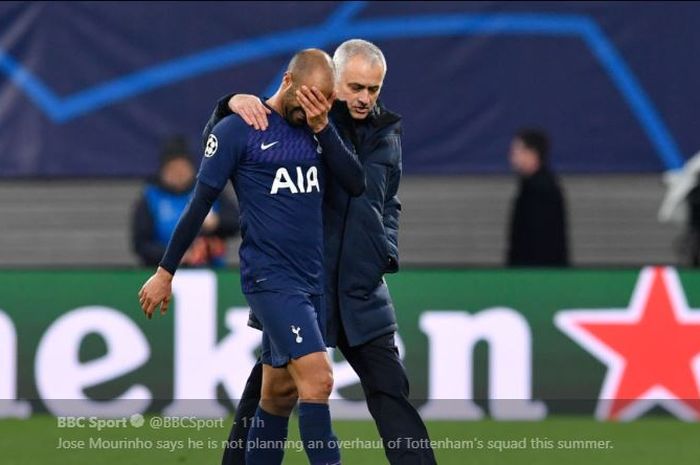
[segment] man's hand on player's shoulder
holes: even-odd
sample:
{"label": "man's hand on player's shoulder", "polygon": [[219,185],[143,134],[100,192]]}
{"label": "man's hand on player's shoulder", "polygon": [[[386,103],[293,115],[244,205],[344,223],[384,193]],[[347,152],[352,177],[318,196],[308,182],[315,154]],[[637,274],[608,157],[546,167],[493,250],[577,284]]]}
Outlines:
{"label": "man's hand on player's shoulder", "polygon": [[241,117],[245,123],[257,130],[266,130],[268,126],[268,121],[267,116],[271,113],[270,109],[266,107],[258,97],[250,94],[236,94],[228,100],[228,105],[231,111]]}
{"label": "man's hand on player's shoulder", "polygon": [[331,95],[330,99],[326,99],[322,92],[314,86],[311,89],[304,85],[296,91],[296,96],[306,115],[307,123],[314,133],[320,133],[328,124],[329,119],[328,115],[335,97],[335,92]]}
{"label": "man's hand on player's shoulder", "polygon": [[158,266],[157,272],[149,278],[138,293],[140,305],[146,316],[151,319],[154,311],[159,307],[161,315],[166,315],[171,298],[172,290],[171,286],[173,275],[163,268]]}

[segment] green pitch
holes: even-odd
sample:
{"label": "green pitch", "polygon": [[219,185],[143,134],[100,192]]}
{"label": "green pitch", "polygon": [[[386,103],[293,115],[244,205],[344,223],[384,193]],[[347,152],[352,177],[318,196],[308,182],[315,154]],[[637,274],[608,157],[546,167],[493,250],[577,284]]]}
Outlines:
{"label": "green pitch", "polygon": [[[697,464],[700,453],[700,424],[683,423],[669,417],[650,417],[631,423],[599,423],[589,418],[573,417],[559,417],[540,422],[428,422],[431,439],[436,442],[438,463],[442,465],[489,465],[494,464],[575,465],[579,464],[618,465]],[[4,465],[61,464],[80,465],[207,464],[218,465],[221,453],[221,441],[226,439],[230,419],[219,425],[199,430],[178,428],[152,429],[149,424],[150,417],[146,417],[144,426],[106,427],[100,431],[95,428],[58,428],[57,419],[47,416],[36,416],[29,420],[0,420],[0,462]],[[348,446],[342,452],[343,464],[379,465],[387,463],[382,450],[378,448],[378,437],[373,423],[365,421],[336,421],[335,428],[339,439],[346,441]],[[285,465],[307,464],[304,453],[297,450],[298,432],[296,422],[290,423],[290,445],[285,458]]]}

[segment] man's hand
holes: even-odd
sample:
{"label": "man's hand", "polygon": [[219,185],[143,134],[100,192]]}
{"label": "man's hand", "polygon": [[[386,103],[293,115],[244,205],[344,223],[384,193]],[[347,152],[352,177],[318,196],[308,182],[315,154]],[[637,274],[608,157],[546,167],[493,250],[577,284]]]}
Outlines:
{"label": "man's hand", "polygon": [[156,273],[149,278],[140,290],[138,295],[141,307],[148,319],[151,319],[154,311],[159,307],[161,315],[165,315],[167,311],[171,298],[172,291],[171,284],[173,275],[161,267],[158,267]]}
{"label": "man's hand", "polygon": [[335,97],[335,92],[331,95],[330,99],[326,99],[325,97],[315,86],[310,89],[304,85],[296,91],[297,99],[302,107],[306,115],[307,123],[314,133],[320,133],[328,124],[328,115]]}
{"label": "man's hand", "polygon": [[268,121],[267,117],[272,111],[265,106],[259,98],[253,95],[245,94],[237,94],[229,99],[228,106],[233,113],[237,114],[250,126],[258,130],[266,130],[268,126]]}

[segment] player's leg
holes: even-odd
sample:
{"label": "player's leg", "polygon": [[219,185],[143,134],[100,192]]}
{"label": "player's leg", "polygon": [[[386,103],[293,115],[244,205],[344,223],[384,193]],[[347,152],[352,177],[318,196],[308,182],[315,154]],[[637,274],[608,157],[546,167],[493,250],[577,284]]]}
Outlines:
{"label": "player's leg", "polygon": [[333,380],[332,369],[326,351],[322,352],[316,352],[291,360],[288,366],[288,370],[292,377],[297,388],[300,402],[319,403],[327,403],[331,393],[333,385]]}
{"label": "player's leg", "polygon": [[299,310],[293,317],[296,322],[288,321],[296,336],[290,340],[289,352],[291,358],[288,368],[295,382],[299,396],[299,425],[301,437],[311,465],[331,465],[340,464],[340,455],[335,434],[333,433],[328,402],[333,386],[332,367],[325,348],[325,301],[323,296],[312,296],[300,294],[292,298],[299,301],[293,306]]}
{"label": "player's leg", "polygon": [[262,361],[259,359],[252,369],[243,392],[240,400],[236,408],[234,420],[222,458],[222,465],[245,465],[246,444],[250,427],[260,401],[262,385]]}
{"label": "player's leg", "polygon": [[[306,294],[294,292],[261,292],[248,297],[255,315],[261,322],[269,342],[269,360],[264,359],[264,363],[276,368],[287,367],[287,376],[291,376],[301,399],[299,407],[300,420],[299,425],[301,434],[309,460],[314,465],[327,465],[340,463],[337,441],[331,429],[330,416],[327,402],[332,388],[332,375],[331,366],[326,353],[325,341],[318,320],[318,310],[323,311],[319,304],[322,300],[321,296],[314,298]],[[270,372],[264,365],[263,372],[263,401],[265,397],[265,386],[272,383],[269,373],[279,380],[282,375],[277,371]],[[250,429],[252,434],[257,425]],[[268,407],[274,410],[275,404]],[[268,406],[261,401],[261,405]]]}
{"label": "player's leg", "polygon": [[[375,421],[379,433],[385,446],[385,453],[391,465],[431,465],[436,463],[433,452],[429,445],[429,438],[427,430],[417,411],[408,400],[409,386],[407,376],[396,347],[393,333],[379,337],[360,346],[350,347],[342,330],[338,342],[338,347],[360,378],[369,410]],[[409,448],[406,438],[410,438],[422,447]],[[386,447],[390,442],[393,447]]]}
{"label": "player's leg", "polygon": [[333,376],[331,363],[326,351],[325,338],[325,301],[323,296],[312,296],[300,294],[297,306],[300,310],[298,315],[294,316],[292,321],[299,321],[298,330],[295,334],[294,344],[290,344],[290,363],[288,367],[297,387],[300,402],[321,403],[327,403],[333,387]]}
{"label": "player's leg", "polygon": [[[262,375],[261,400],[251,421],[246,446],[245,460],[247,465],[279,465],[283,459],[289,413],[295,403],[288,398],[295,400],[295,392],[293,381],[285,368],[286,361],[279,357],[278,351],[268,331],[276,327],[278,315],[283,313],[284,303],[275,292],[262,292],[246,294],[246,298],[255,317],[263,325],[262,356]],[[287,406],[286,401],[292,405]]]}
{"label": "player's leg", "polygon": [[263,335],[262,372],[262,384],[260,394],[260,402],[250,423],[246,446],[245,461],[247,465],[278,465],[282,463],[284,452],[284,444],[287,438],[289,416],[296,402],[296,388],[292,378],[285,367],[274,368],[271,364],[271,354],[274,353],[273,345],[265,331]]}
{"label": "player's leg", "polygon": [[340,464],[340,454],[335,434],[333,433],[328,402],[333,385],[332,369],[326,351],[308,354],[292,360],[288,366],[290,373],[294,379],[299,395],[299,425],[301,438],[311,465],[333,465]]}
{"label": "player's leg", "polygon": [[276,368],[269,365],[263,365],[263,383],[261,393],[260,407],[271,414],[288,418],[297,402],[297,389],[293,379],[286,367]]}

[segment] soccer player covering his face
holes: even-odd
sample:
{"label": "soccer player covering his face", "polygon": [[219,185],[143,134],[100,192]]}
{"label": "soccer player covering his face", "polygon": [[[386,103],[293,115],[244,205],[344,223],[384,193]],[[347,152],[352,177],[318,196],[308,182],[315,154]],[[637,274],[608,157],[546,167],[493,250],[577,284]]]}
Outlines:
{"label": "soccer player covering his face", "polygon": [[234,114],[217,123],[208,138],[192,201],[181,218],[158,270],[144,285],[139,294],[141,306],[149,319],[159,305],[162,314],[166,312],[171,294],[171,281],[179,262],[201,225],[214,200],[230,179],[233,183],[240,204],[242,240],[240,258],[242,288],[253,314],[263,326],[263,377],[260,401],[247,438],[246,462],[250,465],[273,465],[282,463],[289,416],[298,398],[300,434],[311,465],[340,465],[339,449],[332,430],[328,404],[333,382],[330,362],[326,353],[323,272],[323,233],[322,206],[326,167],[354,195],[360,195],[365,187],[362,167],[353,152],[347,149],[327,116],[333,101],[334,65],[329,56],[318,49],[308,49],[293,56],[278,91],[265,102],[271,111],[269,125],[265,131],[255,131]]}
{"label": "soccer player covering his face", "polygon": [[[401,117],[384,106],[379,99],[388,65],[379,47],[363,39],[349,39],[338,46],[333,57],[336,68],[336,100],[328,115],[347,144],[354,149],[363,166],[366,188],[362,195],[355,196],[343,186],[343,181],[329,176],[324,203],[327,344],[338,348],[360,378],[368,407],[383,441],[387,460],[393,465],[431,465],[436,463],[426,427],[409,398],[409,381],[395,342],[396,315],[384,274],[399,271],[398,233],[401,204],[397,196],[401,174]],[[260,130],[267,128],[269,111],[257,97],[243,94],[221,99],[205,130],[207,136],[210,127],[232,111],[238,114],[251,126]],[[255,364],[237,408],[229,442],[234,444],[247,436],[246,428],[258,402],[262,370],[260,364]],[[238,448],[226,447],[221,465],[245,465],[245,457]]]}

